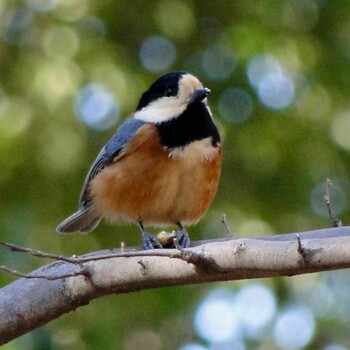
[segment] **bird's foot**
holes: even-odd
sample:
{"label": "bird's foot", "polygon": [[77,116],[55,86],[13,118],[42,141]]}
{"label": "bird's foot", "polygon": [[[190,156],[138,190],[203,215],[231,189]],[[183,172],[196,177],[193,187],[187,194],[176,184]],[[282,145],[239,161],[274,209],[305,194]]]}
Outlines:
{"label": "bird's foot", "polygon": [[138,219],[137,221],[141,234],[143,243],[143,247],[147,250],[154,249],[159,249],[163,248],[163,247],[159,240],[157,236],[150,234],[144,230],[144,227],[142,222],[141,219]]}
{"label": "bird's foot", "polygon": [[187,230],[180,224],[182,223],[178,223],[180,230],[176,232],[176,237],[180,246],[184,248],[188,248],[190,245],[190,239]]}
{"label": "bird's foot", "polygon": [[163,248],[163,247],[158,238],[157,237],[157,236],[150,234],[147,232],[143,230],[142,231],[141,233],[142,237],[143,245],[146,250],[153,249],[159,249]]}

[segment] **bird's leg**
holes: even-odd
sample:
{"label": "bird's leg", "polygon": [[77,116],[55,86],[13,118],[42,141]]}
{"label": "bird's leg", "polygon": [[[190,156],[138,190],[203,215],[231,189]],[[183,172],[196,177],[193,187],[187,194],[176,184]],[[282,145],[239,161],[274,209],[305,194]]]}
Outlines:
{"label": "bird's leg", "polygon": [[180,230],[177,232],[176,237],[180,245],[184,248],[186,248],[190,246],[190,239],[187,231],[182,225],[180,221],[178,221],[177,224]]}
{"label": "bird's leg", "polygon": [[141,232],[142,239],[144,248],[148,250],[150,249],[163,248],[157,236],[150,234],[144,230],[144,227],[142,222],[139,218],[137,221],[139,228]]}

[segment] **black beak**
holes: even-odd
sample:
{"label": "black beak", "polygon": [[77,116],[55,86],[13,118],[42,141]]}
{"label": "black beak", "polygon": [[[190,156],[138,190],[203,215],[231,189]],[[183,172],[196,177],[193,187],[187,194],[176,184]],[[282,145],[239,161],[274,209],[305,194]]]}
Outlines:
{"label": "black beak", "polygon": [[208,96],[211,91],[209,88],[200,88],[202,89],[197,89],[193,91],[189,98],[189,104],[196,102],[202,101],[202,100]]}

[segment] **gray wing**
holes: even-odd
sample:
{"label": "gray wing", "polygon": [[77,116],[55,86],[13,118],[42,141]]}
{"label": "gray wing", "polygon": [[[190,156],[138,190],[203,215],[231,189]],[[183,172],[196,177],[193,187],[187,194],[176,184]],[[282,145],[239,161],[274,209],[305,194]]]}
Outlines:
{"label": "gray wing", "polygon": [[133,118],[129,118],[122,123],[116,132],[102,149],[93,163],[87,175],[80,195],[78,208],[81,209],[85,208],[89,206],[91,202],[91,197],[89,191],[89,185],[92,179],[110,164],[111,164],[124,148],[130,139],[136,132],[145,122]]}

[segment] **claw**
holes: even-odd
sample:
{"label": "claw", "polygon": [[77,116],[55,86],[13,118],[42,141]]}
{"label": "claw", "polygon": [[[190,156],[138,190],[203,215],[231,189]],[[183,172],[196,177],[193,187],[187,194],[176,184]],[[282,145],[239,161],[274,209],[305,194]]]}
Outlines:
{"label": "claw", "polygon": [[150,234],[145,231],[142,231],[141,233],[142,237],[143,245],[146,250],[153,249],[159,249],[163,248],[163,247],[158,238],[157,237],[157,236]]}
{"label": "claw", "polygon": [[141,220],[138,220],[138,225],[140,229],[143,243],[143,245],[146,250],[155,249],[159,249],[163,248],[163,247],[158,238],[157,237],[157,236],[150,234],[144,230],[144,228],[143,224]]}
{"label": "claw", "polygon": [[190,246],[190,239],[187,231],[182,225],[180,221],[177,224],[180,230],[176,233],[176,237],[181,247],[186,248]]}

